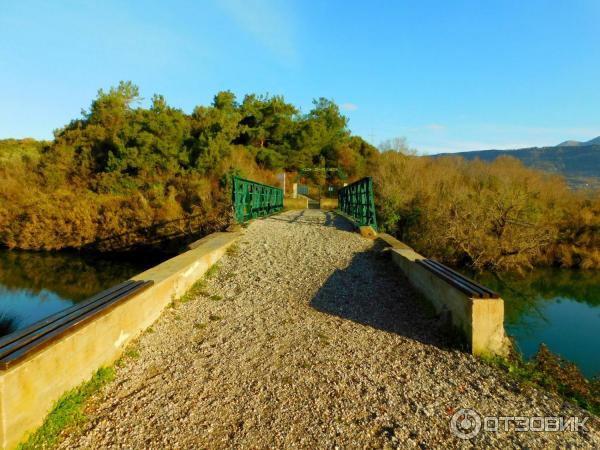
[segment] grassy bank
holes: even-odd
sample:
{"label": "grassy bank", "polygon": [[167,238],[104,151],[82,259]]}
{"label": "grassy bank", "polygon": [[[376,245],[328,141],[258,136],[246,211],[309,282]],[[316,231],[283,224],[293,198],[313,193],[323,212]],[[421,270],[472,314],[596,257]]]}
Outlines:
{"label": "grassy bank", "polygon": [[515,352],[506,358],[499,357],[485,358],[489,363],[500,368],[523,385],[534,385],[559,395],[570,402],[587,410],[596,416],[600,416],[600,378],[589,380],[584,377],[575,364],[565,360],[559,356],[550,352],[546,346],[542,344],[538,352],[531,361],[524,361],[521,355]]}
{"label": "grassy bank", "polygon": [[100,368],[94,374],[91,379],[83,383],[79,386],[66,393],[57,401],[45,420],[41,427],[31,434],[26,441],[18,446],[18,450],[33,450],[43,448],[52,448],[56,446],[60,440],[61,433],[82,425],[89,419],[85,412],[85,408],[87,401],[105,385],[114,379],[114,368]]}

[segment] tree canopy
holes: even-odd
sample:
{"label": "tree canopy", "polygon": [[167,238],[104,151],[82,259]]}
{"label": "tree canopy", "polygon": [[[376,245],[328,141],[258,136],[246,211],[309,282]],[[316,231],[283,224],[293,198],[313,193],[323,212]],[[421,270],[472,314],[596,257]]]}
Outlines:
{"label": "tree canopy", "polygon": [[[7,177],[0,198],[0,219],[4,219],[0,232],[0,241],[6,245],[24,248],[48,248],[78,247],[89,244],[114,247],[111,238],[167,221],[202,217],[200,227],[216,226],[228,215],[224,211],[227,200],[222,184],[224,175],[233,171],[260,181],[275,183],[275,172],[284,171],[293,172],[305,167],[340,167],[342,171],[356,177],[365,175],[369,162],[379,154],[376,149],[348,131],[347,120],[333,101],[323,98],[316,99],[311,110],[304,114],[281,96],[247,94],[240,103],[231,91],[218,91],[210,105],[199,105],[189,114],[169,105],[162,95],[154,95],[146,108],[137,86],[130,82],[121,82],[115,87],[99,91],[97,96],[81,116],[55,132],[54,140],[37,149],[37,157],[15,163],[6,173]],[[67,211],[59,208],[67,200],[78,206]],[[28,173],[26,178],[16,179],[22,173]],[[133,241],[146,239],[139,234]]]}
{"label": "tree canopy", "polygon": [[[379,223],[385,231],[391,232],[424,254],[454,264],[465,264],[477,269],[512,270],[547,264],[589,268],[600,267],[600,195],[569,190],[561,178],[527,168],[511,157],[503,157],[490,164],[453,157],[433,158],[416,156],[401,137],[383,142],[379,150],[348,131],[348,120],[333,101],[318,97],[306,114],[280,96],[248,94],[240,102],[230,90],[217,93],[210,105],[198,105],[190,114],[169,105],[164,97],[156,94],[145,104],[136,85],[123,82],[107,91],[101,90],[81,116],[55,132],[53,142],[0,140],[0,245],[26,249],[63,249],[124,250],[139,245],[160,245],[178,235],[194,238],[226,227],[232,219],[227,181],[231,172],[269,184],[277,184],[276,174],[285,170],[315,184],[350,182],[370,174],[374,179]],[[336,168],[340,170],[301,170],[308,168]]]}

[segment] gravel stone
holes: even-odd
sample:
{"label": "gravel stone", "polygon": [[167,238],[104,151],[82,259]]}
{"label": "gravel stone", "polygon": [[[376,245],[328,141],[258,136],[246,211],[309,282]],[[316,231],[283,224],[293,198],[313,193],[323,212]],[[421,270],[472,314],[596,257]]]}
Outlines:
{"label": "gravel stone", "polygon": [[517,384],[502,372],[460,350],[449,348],[444,325],[429,311],[377,243],[352,232],[345,221],[332,213],[316,210],[291,211],[250,223],[240,243],[238,253],[224,255],[218,272],[198,298],[166,310],[158,321],[134,344],[140,354],[117,368],[116,379],[91,400],[86,410],[91,419],[82,429],[69,431],[61,444],[62,448],[418,448],[477,447],[514,448],[600,447],[598,420],[587,421],[590,432],[483,432],[471,440],[462,440],[449,433],[450,417],[459,408],[473,408],[483,415],[520,416],[585,416],[589,414],[542,390]]}

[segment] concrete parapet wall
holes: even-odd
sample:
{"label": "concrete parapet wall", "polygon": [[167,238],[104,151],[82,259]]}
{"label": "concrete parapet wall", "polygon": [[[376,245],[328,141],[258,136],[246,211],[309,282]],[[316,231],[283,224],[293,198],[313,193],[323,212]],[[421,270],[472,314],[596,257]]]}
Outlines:
{"label": "concrete parapet wall", "polygon": [[470,297],[416,262],[425,258],[405,244],[386,234],[380,234],[378,237],[391,247],[390,251],[394,262],[404,274],[413,287],[423,295],[434,307],[438,313],[449,313],[453,324],[465,334],[472,353],[478,355],[506,355],[510,345],[504,329],[504,301],[500,298],[495,299],[489,298],[482,299]]}
{"label": "concrete parapet wall", "polygon": [[299,196],[296,198],[284,198],[283,205],[284,203],[284,208],[289,210],[300,209],[308,209],[308,198],[303,196]]}
{"label": "concrete parapet wall", "polygon": [[338,199],[332,198],[321,198],[320,201],[320,209],[325,210],[334,210],[338,208]]}
{"label": "concrete parapet wall", "polygon": [[154,280],[154,285],[95,317],[83,326],[69,330],[59,339],[51,343],[18,364],[0,372],[0,447],[4,449],[13,448],[26,437],[27,433],[33,431],[42,424],[47,414],[61,395],[91,377],[98,368],[109,365],[121,356],[124,347],[157,319],[163,310],[172,300],[181,296],[215,263],[220,259],[230,245],[238,239],[241,233],[214,233],[193,244],[192,249],[134,277],[135,280]]}
{"label": "concrete parapet wall", "polygon": [[356,230],[364,237],[370,239],[374,239],[379,236],[378,234],[371,225],[363,226],[359,226],[354,218],[338,209],[334,209],[333,212],[340,217],[344,219],[353,226],[355,230]]}
{"label": "concrete parapet wall", "polygon": [[378,233],[378,238],[382,241],[388,246],[392,248],[399,248],[412,250],[412,248],[406,244],[402,242],[390,235],[386,233],[381,233],[379,235]]}

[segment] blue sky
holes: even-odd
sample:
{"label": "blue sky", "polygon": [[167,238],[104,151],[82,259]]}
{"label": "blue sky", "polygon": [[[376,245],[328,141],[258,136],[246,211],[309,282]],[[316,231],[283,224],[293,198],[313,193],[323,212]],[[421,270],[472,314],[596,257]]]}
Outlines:
{"label": "blue sky", "polygon": [[425,153],[554,144],[567,139],[587,140],[600,135],[600,1],[481,0],[477,1],[287,1],[265,0],[164,1],[0,0],[0,137],[51,138],[52,131],[78,116],[82,108],[87,108],[99,88],[106,88],[128,79],[139,85],[144,98],[163,93],[170,104],[190,112],[196,104],[209,104],[216,91],[230,89],[241,99],[246,92],[280,94],[307,112],[313,99],[322,96],[336,100],[349,118],[351,131],[376,144],[389,137],[406,136],[410,145]]}

